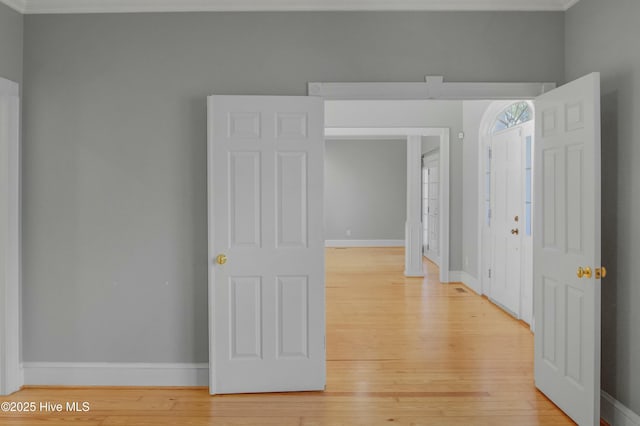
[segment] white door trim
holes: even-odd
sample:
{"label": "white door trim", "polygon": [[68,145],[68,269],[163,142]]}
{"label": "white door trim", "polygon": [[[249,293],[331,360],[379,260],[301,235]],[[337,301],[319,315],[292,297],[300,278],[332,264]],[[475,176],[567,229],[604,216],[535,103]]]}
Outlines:
{"label": "white door trim", "polygon": [[18,390],[23,384],[22,371],[20,367],[21,349],[21,332],[20,313],[21,309],[20,234],[21,221],[20,214],[20,130],[19,84],[0,78],[0,162],[0,174],[0,204],[4,204],[0,216],[0,288],[0,395],[7,395]]}
{"label": "white door trim", "polygon": [[[351,139],[391,139],[406,140],[408,145],[407,156],[408,165],[407,170],[407,223],[405,235],[405,275],[418,277],[425,276],[422,267],[422,238],[410,238],[411,230],[417,225],[421,236],[422,226],[420,215],[421,193],[421,137],[426,136],[437,136],[440,140],[440,187],[441,199],[440,222],[441,253],[440,260],[440,282],[445,283],[449,282],[449,205],[450,133],[450,128],[432,128],[414,127],[412,128],[325,128],[325,138],[338,140]],[[417,233],[414,229],[413,234]]]}
{"label": "white door trim", "polygon": [[425,82],[308,82],[308,95],[313,96],[319,96],[329,100],[420,100],[431,99],[454,100],[521,99],[532,99],[555,88],[556,83],[499,83],[477,82],[444,82],[443,76],[425,76]]}

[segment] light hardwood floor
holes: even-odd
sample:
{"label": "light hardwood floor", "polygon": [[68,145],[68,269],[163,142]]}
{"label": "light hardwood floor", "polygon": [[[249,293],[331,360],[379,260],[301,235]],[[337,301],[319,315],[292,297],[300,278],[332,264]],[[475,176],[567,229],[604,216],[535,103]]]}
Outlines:
{"label": "light hardwood floor", "polygon": [[403,250],[399,248],[352,248],[346,249],[327,249],[327,334],[328,381],[326,392],[280,394],[209,396],[205,388],[27,388],[1,401],[90,401],[91,411],[85,414],[34,414],[18,416],[0,413],[0,426],[61,424],[141,426],[154,425],[270,425],[276,426],[347,425],[482,425],[486,426],[569,425],[574,423],[533,387],[533,336],[527,328],[461,284],[440,285],[436,266],[424,261],[428,272],[424,280],[403,277]]}

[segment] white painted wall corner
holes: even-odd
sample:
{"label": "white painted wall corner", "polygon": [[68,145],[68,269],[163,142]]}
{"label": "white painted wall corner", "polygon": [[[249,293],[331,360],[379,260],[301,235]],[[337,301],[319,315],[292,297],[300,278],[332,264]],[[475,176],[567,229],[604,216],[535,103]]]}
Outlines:
{"label": "white painted wall corner", "polygon": [[603,419],[612,426],[640,426],[640,416],[628,408],[609,394],[603,390],[601,393],[601,418]]}
{"label": "white painted wall corner", "polygon": [[449,282],[460,282],[467,286],[477,294],[480,295],[482,294],[480,286],[479,280],[471,275],[465,271],[449,271]]}

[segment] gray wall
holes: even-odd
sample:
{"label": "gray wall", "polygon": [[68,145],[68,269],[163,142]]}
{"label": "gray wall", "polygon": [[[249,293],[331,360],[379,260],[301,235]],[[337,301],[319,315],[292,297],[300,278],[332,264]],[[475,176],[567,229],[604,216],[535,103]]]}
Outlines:
{"label": "gray wall", "polygon": [[23,16],[19,13],[0,2],[0,77],[20,83],[22,82],[23,46]]}
{"label": "gray wall", "polygon": [[640,111],[640,52],[638,48],[640,4],[637,0],[616,0],[603,2],[599,0],[582,0],[566,13],[566,79],[570,80],[594,71],[602,72],[602,221],[603,263],[609,269],[609,275],[602,283],[602,383],[604,389],[636,413],[640,413],[640,320],[640,287],[636,270],[640,246],[640,200],[637,193],[640,186],[640,122],[638,115]]}
{"label": "gray wall", "polygon": [[[564,76],[564,18],[562,13],[193,13],[65,15],[29,15],[25,17],[24,84],[24,254],[24,361],[202,362],[208,360],[207,343],[206,143],[205,96],[211,94],[268,94],[305,95],[307,81],[422,81],[426,74],[444,75],[448,81],[561,81]],[[461,176],[460,162],[452,170],[452,175]]]}
{"label": "gray wall", "polygon": [[[407,158],[406,141],[396,140],[328,140],[326,144],[325,159],[325,223],[326,239],[334,240],[357,239],[387,239],[404,240],[404,230],[406,218],[406,204]],[[346,229],[351,229],[351,237],[346,236]]]}

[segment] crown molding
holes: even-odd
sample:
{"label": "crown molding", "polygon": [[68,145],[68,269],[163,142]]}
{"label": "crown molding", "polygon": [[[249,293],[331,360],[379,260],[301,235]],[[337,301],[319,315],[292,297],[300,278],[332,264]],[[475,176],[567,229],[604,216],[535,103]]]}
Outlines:
{"label": "crown molding", "polygon": [[26,11],[26,1],[28,0],[0,0],[0,3],[2,3],[11,8],[19,12],[24,14]]}
{"label": "crown molding", "polygon": [[33,14],[109,13],[172,12],[217,11],[564,11],[579,0],[396,0],[392,1],[386,0],[0,0],[3,3],[22,13]]}

